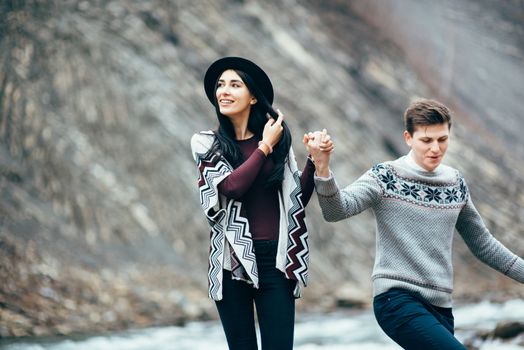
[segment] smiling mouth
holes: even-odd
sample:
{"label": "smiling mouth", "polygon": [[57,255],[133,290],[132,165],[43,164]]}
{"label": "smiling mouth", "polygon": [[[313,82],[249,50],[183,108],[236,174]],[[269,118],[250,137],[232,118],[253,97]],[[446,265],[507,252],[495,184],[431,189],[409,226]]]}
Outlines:
{"label": "smiling mouth", "polygon": [[233,103],[235,101],[228,99],[221,99],[219,102],[222,104],[228,105]]}

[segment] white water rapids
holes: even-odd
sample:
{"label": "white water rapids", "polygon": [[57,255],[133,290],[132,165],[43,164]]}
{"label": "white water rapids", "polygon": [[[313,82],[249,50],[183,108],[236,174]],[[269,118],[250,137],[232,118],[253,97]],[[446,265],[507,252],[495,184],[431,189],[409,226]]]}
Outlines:
{"label": "white water rapids", "polygon": [[[80,339],[36,339],[0,344],[0,349],[9,350],[210,350],[227,350],[227,346],[221,325],[217,322],[194,322],[182,327],[174,327],[152,328],[134,331],[128,331],[112,335],[96,336]],[[377,324],[371,311],[341,312],[323,315],[297,315],[297,322],[295,332],[295,350],[396,350],[401,349],[383,333]],[[504,320],[524,321],[524,300],[512,300],[502,304],[491,303],[487,301],[471,305],[457,306],[454,311],[457,338],[461,340],[468,338],[475,331],[483,329],[493,329],[498,322]],[[524,346],[517,343],[524,343],[524,333],[520,337],[504,343],[499,340],[489,340],[478,346],[481,350],[524,350]]]}

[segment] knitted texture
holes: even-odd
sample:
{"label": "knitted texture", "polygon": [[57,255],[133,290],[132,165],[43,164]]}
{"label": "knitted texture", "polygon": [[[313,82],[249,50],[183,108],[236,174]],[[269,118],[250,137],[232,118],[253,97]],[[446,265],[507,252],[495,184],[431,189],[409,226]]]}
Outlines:
{"label": "knitted texture", "polygon": [[326,178],[315,177],[315,185],[324,218],[328,221],[336,221],[353,216],[369,208],[373,209],[376,219],[376,257],[372,276],[374,296],[396,287],[402,288],[417,292],[429,302],[439,307],[451,307],[453,286],[452,243],[455,226],[471,251],[484,263],[518,281],[524,283],[524,261],[506,248],[490,234],[473,204],[465,181],[458,171],[442,164],[433,172],[428,172],[413,165],[407,155],[394,161],[378,164],[364,174],[357,181],[340,190],[333,176]]}
{"label": "knitted texture", "polygon": [[[223,156],[215,155],[208,159],[207,153],[213,142],[214,137],[213,132],[207,131],[192,135],[191,144],[192,153],[198,169],[198,182],[200,203],[211,229],[208,273],[209,289],[209,296],[214,300],[223,300],[223,269],[230,268],[234,279],[246,281],[258,289],[258,272],[252,238],[247,218],[242,214],[243,202],[231,198],[227,198],[218,192],[218,184],[233,172],[233,168]],[[290,148],[284,172],[284,176],[280,193],[281,198],[279,231],[276,261],[276,267],[284,273],[286,278],[297,281],[294,291],[294,297],[301,297],[301,285],[307,286],[309,257],[308,234],[305,216],[305,206],[302,202],[302,193],[300,185],[300,173],[297,166],[292,148]]]}

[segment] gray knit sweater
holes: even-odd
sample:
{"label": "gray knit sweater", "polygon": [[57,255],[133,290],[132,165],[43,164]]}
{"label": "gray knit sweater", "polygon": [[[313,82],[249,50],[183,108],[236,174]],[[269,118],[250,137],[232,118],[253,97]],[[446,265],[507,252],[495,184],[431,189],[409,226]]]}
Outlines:
{"label": "gray knit sweater", "polygon": [[375,166],[350,185],[343,189],[339,189],[332,173],[329,178],[315,177],[315,185],[324,218],[328,221],[337,221],[350,217],[370,208],[374,211],[377,225],[376,236],[376,257],[372,276],[374,296],[384,292],[391,288],[398,287],[417,292],[433,305],[444,307],[452,307],[453,272],[452,263],[452,240],[455,227],[474,255],[489,266],[524,284],[524,260],[515,255],[491,235],[472,202],[465,180],[457,170],[441,164],[434,172],[427,172],[413,161],[411,154],[396,160],[379,164]]}

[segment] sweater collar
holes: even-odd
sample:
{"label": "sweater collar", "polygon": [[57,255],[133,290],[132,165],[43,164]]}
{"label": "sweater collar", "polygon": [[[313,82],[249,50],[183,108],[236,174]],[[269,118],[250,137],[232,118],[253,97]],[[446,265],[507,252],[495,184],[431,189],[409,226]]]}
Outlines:
{"label": "sweater collar", "polygon": [[422,172],[423,173],[432,175],[436,175],[440,173],[441,167],[443,165],[439,164],[433,171],[429,171],[417,164],[414,158],[413,151],[411,150],[405,157],[406,162],[409,167],[418,172]]}

